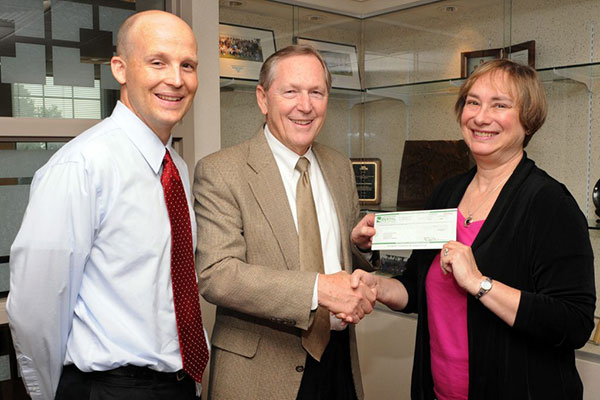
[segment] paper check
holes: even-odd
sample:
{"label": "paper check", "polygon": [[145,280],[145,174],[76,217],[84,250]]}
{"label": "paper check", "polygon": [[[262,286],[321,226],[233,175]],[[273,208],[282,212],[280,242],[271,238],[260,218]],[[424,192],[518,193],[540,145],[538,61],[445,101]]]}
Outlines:
{"label": "paper check", "polygon": [[444,244],[451,240],[456,240],[457,208],[449,209],[380,213],[375,214],[375,224],[376,234],[373,238],[372,249],[377,250],[435,249],[441,249]]}

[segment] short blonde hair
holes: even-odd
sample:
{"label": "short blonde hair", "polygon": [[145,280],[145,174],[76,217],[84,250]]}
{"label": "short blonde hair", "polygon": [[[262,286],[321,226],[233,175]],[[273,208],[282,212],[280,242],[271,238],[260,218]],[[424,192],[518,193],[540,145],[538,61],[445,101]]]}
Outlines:
{"label": "short blonde hair", "polygon": [[294,56],[311,55],[317,58],[324,70],[326,84],[328,93],[330,92],[332,79],[331,74],[323,57],[315,48],[309,45],[291,45],[277,51],[266,59],[261,68],[259,78],[258,84],[263,87],[266,92],[269,89],[273,81],[277,64],[282,59]]}
{"label": "short blonde hair", "polygon": [[459,123],[465,104],[467,95],[476,81],[484,75],[504,72],[508,78],[515,91],[514,95],[517,105],[520,109],[519,115],[521,124],[525,130],[526,134],[523,146],[527,145],[531,138],[539,129],[545,121],[547,114],[547,103],[545,91],[536,71],[532,68],[526,65],[519,64],[507,59],[496,59],[484,63],[477,68],[465,81],[460,88],[458,98],[455,104],[455,113]]}

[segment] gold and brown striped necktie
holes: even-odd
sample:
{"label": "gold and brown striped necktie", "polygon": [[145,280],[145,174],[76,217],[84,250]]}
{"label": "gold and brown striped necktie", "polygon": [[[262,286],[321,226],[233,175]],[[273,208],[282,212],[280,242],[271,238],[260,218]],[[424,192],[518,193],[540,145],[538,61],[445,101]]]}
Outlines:
{"label": "gold and brown striped necktie", "polygon": [[[319,273],[324,273],[324,269],[319,227],[315,205],[313,197],[309,173],[310,162],[304,157],[300,157],[295,167],[301,174],[297,184],[296,195],[296,205],[298,225],[300,269],[304,271],[313,271]],[[302,343],[306,351],[319,362],[330,338],[330,322],[328,310],[318,305],[313,323],[308,330],[303,332]]]}

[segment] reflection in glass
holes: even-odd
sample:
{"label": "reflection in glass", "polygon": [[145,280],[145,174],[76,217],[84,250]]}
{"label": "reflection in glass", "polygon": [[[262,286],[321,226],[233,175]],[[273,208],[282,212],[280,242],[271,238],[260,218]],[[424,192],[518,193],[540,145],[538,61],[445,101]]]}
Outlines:
{"label": "reflection in glass", "polygon": [[[82,61],[82,50],[57,46],[53,46],[53,72],[54,78],[57,84],[78,86],[93,87],[94,77],[94,64]],[[112,54],[109,49],[107,56],[109,60]]]}
{"label": "reflection in glass", "polygon": [[13,116],[18,117],[66,118],[100,119],[102,117],[101,112],[101,91],[99,85],[99,81],[95,79],[93,88],[55,85],[53,77],[46,77],[46,85],[26,84],[12,84],[13,102]]}
{"label": "reflection in glass", "polygon": [[16,150],[22,151],[25,150],[46,150],[46,142],[17,142],[16,145]]}
{"label": "reflection in glass", "polygon": [[61,147],[67,143],[65,142],[46,142],[47,147],[46,149],[50,151],[55,151],[59,149]]}
{"label": "reflection in glass", "polygon": [[67,142],[16,142],[14,147],[17,151],[32,150],[41,150],[56,151],[61,147]]}
{"label": "reflection in glass", "polygon": [[[111,112],[119,96],[120,87],[110,72],[109,63],[116,50],[116,38],[119,27],[126,18],[138,11],[154,9],[165,9],[165,0],[0,0],[0,117],[90,118],[97,119],[107,117]],[[38,93],[26,85],[47,86],[49,77],[66,91],[73,91],[73,87],[91,87],[94,91],[86,93]],[[77,98],[95,100],[78,102]],[[14,85],[21,85],[17,91]],[[22,93],[26,89],[30,93]]]}
{"label": "reflection in glass", "polygon": [[[43,45],[23,43],[15,43],[14,46],[15,57],[4,56],[0,54],[0,63],[2,67],[1,79],[3,83],[15,83],[19,82],[34,83],[42,83],[46,73],[45,56],[45,49]],[[13,36],[9,34],[5,36]]]}

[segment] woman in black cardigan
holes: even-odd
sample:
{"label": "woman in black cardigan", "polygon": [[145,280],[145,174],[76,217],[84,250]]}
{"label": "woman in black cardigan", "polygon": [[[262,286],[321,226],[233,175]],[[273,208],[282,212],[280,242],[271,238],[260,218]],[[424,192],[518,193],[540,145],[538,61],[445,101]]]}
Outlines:
{"label": "woman in black cardigan", "polygon": [[[458,208],[457,241],[446,242],[441,251],[423,250],[413,252],[403,276],[393,280],[356,271],[353,279],[356,286],[360,280],[377,289],[377,299],[395,310],[419,313],[411,392],[413,399],[560,399],[571,400],[583,398],[583,387],[575,366],[574,350],[583,346],[593,330],[595,299],[593,255],[585,219],[567,188],[540,169],[528,158],[523,148],[546,119],[545,93],[534,69],[505,60],[494,60],[479,67],[462,85],[455,109],[466,142],[477,164],[469,173],[448,180],[437,187],[428,202],[428,209]],[[366,249],[374,232],[372,227],[358,225],[352,235]]]}

